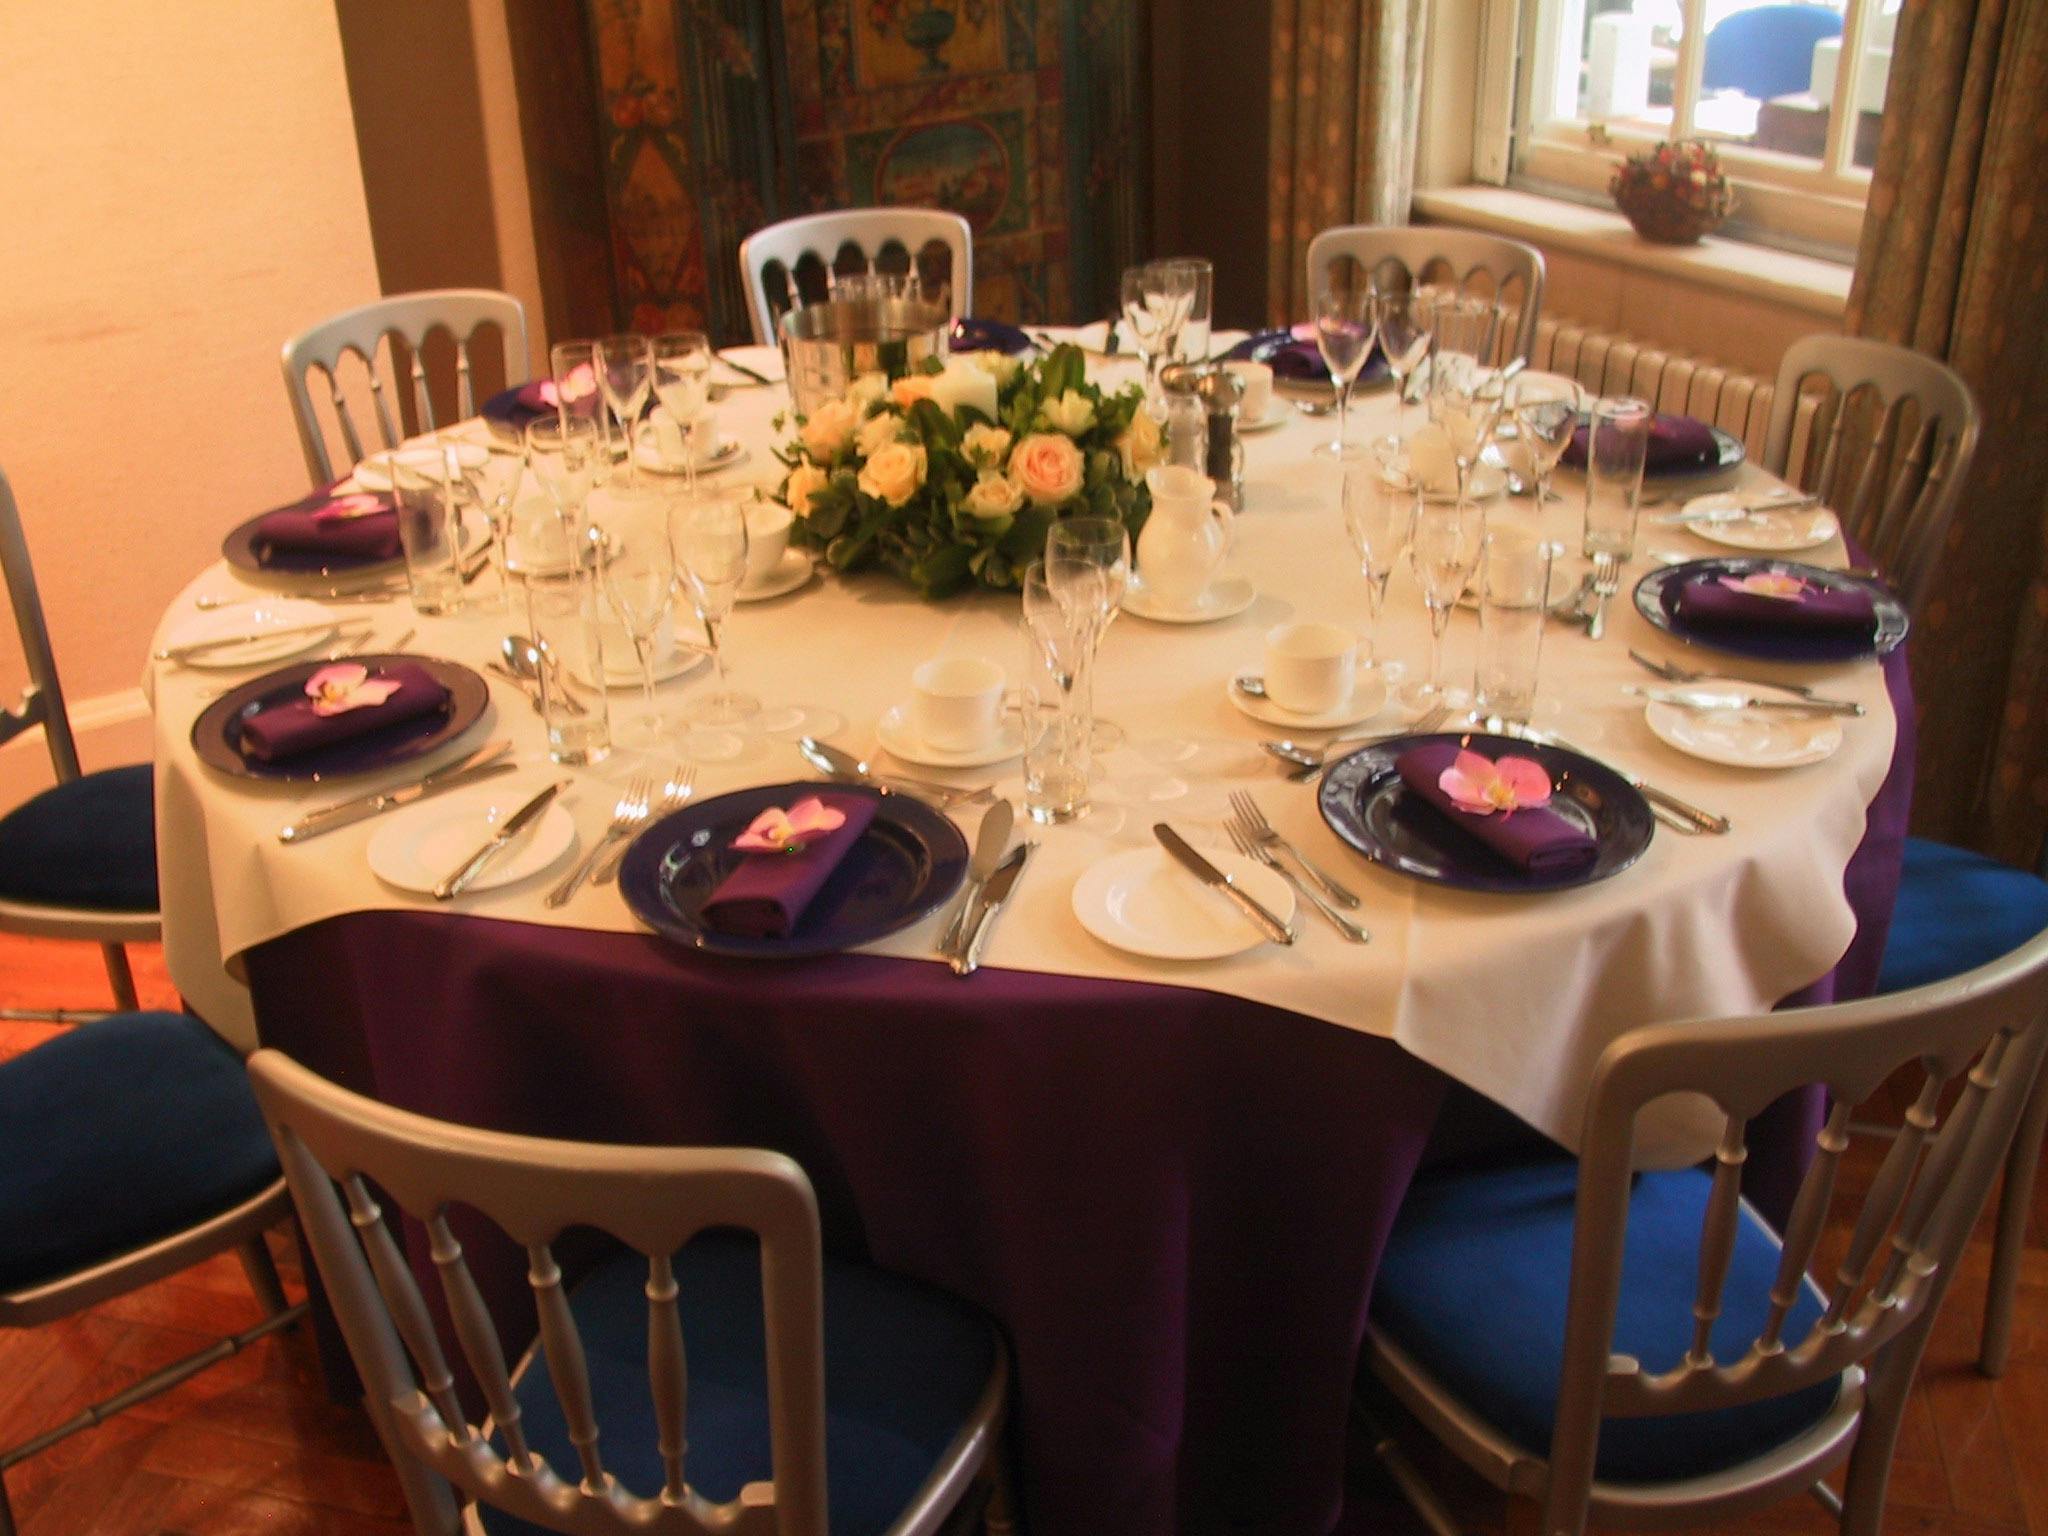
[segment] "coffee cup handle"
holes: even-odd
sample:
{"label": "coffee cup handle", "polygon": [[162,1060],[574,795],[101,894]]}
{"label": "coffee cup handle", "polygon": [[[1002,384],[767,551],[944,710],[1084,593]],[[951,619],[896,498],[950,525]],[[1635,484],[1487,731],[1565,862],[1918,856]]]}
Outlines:
{"label": "coffee cup handle", "polygon": [[1221,498],[1213,500],[1210,508],[1221,520],[1224,536],[1224,555],[1228,555],[1234,547],[1235,533],[1235,515],[1229,504]]}

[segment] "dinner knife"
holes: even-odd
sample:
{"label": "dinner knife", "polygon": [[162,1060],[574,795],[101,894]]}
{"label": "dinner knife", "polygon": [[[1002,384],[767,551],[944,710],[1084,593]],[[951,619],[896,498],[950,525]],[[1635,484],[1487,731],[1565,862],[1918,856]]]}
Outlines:
{"label": "dinner knife", "polygon": [[966,889],[958,908],[940,941],[940,954],[953,957],[956,968],[965,949],[970,927],[970,914],[974,914],[990,878],[1002,861],[1014,823],[1014,811],[1008,799],[998,799],[984,816],[978,829],[975,848],[969,868]]}
{"label": "dinner knife", "polygon": [[517,835],[543,813],[567,781],[557,781],[541,790],[515,811],[494,834],[450,875],[433,888],[432,895],[438,900],[448,900],[461,893]]}
{"label": "dinner knife", "polygon": [[1664,524],[1690,526],[1730,524],[1750,520],[1766,513],[1802,510],[1818,505],[1821,499],[1818,495],[1794,495],[1775,499],[1762,499],[1737,506],[1707,508],[1696,512],[1683,510],[1663,515],[1655,520]]}
{"label": "dinner knife", "polygon": [[1295,935],[1278,917],[1237,885],[1230,876],[1219,869],[1191,846],[1169,825],[1163,822],[1154,825],[1153,831],[1156,839],[1176,861],[1210,886],[1221,891],[1236,904],[1270,941],[1289,946],[1295,942]]}
{"label": "dinner knife", "polygon": [[720,352],[715,354],[717,361],[736,372],[762,385],[773,385],[776,381]]}
{"label": "dinner knife", "polygon": [[1852,701],[1810,697],[1798,698],[1768,698],[1744,691],[1695,688],[1663,689],[1626,684],[1624,691],[1649,700],[1697,710],[1722,711],[1750,709],[1838,717],[1863,717],[1867,712],[1862,704]]}
{"label": "dinner knife", "polygon": [[995,917],[1021,873],[1035,845],[1027,841],[1010,852],[991,874],[983,890],[975,919],[960,952],[952,957],[951,964],[956,975],[963,977],[970,975],[977,969],[979,952]]}
{"label": "dinner knife", "polygon": [[289,638],[321,633],[370,621],[322,619],[313,621],[230,635],[158,649],[153,653],[154,659],[161,661],[183,661],[233,647],[280,638]]}
{"label": "dinner knife", "polygon": [[361,795],[312,810],[279,831],[278,840],[291,845],[452,788],[494,775],[517,765],[502,761],[513,745],[508,738],[493,741],[456,763],[427,775],[413,783]]}

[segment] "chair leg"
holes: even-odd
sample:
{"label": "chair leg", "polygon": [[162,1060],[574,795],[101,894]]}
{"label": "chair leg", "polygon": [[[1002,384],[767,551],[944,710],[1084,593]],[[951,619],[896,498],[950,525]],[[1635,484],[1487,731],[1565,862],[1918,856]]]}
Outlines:
{"label": "chair leg", "polygon": [[131,967],[122,945],[108,943],[101,945],[106,968],[118,1011],[135,1011],[140,1005]]}
{"label": "chair leg", "polygon": [[983,1512],[983,1525],[987,1536],[1013,1536],[1016,1529],[1013,1494],[1005,1444],[1000,1440],[992,1448],[985,1468],[989,1489]]}
{"label": "chair leg", "polygon": [[0,1536],[16,1536],[16,1527],[5,1485],[4,1473],[0,1473]]}
{"label": "chair leg", "polygon": [[238,1255],[252,1290],[267,1315],[275,1316],[287,1310],[290,1306],[264,1236],[259,1233],[244,1240],[238,1247]]}
{"label": "chair leg", "polygon": [[1989,1378],[2002,1376],[2009,1356],[2012,1320],[2036,1174],[2048,1125],[2048,1070],[2035,1084],[2025,1114],[2010,1146],[2003,1176],[1980,1346],[1979,1371]]}

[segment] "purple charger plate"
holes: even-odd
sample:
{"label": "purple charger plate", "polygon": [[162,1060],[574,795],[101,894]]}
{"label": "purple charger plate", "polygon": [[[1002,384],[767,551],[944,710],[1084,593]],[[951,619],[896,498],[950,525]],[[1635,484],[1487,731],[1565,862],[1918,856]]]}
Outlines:
{"label": "purple charger plate", "polygon": [[276,763],[247,759],[240,750],[241,721],[257,711],[301,695],[305,681],[316,671],[333,663],[325,659],[298,662],[241,684],[211,703],[194,722],[191,738],[196,755],[211,768],[234,777],[287,782],[316,782],[360,776],[427,756],[460,736],[482,718],[489,704],[489,686],[480,675],[459,663],[416,655],[383,653],[343,658],[374,671],[381,665],[405,660],[419,666],[450,691],[444,711],[400,722],[371,733]]}
{"label": "purple charger plate", "polygon": [[[1911,621],[1898,597],[1880,583],[1843,572],[1788,560],[1758,556],[1722,556],[1691,561],[1647,572],[1632,593],[1636,608],[1651,625],[1685,642],[1728,653],[1767,661],[1827,663],[1883,657],[1904,641]],[[1877,620],[1871,637],[1817,635],[1759,629],[1754,631],[1704,630],[1687,625],[1674,609],[1679,591],[1686,582],[1704,576],[1743,576],[1761,572],[1790,574],[1831,589],[1858,589],[1870,595]]]}
{"label": "purple charger plate", "polygon": [[962,834],[948,817],[916,798],[856,785],[831,785],[833,794],[867,795],[878,801],[875,819],[810,902],[794,932],[785,939],[725,934],[702,921],[701,907],[741,857],[728,846],[763,809],[818,792],[818,782],[802,781],[748,788],[686,805],[651,825],[632,842],[618,872],[619,888],[632,912],[658,935],[702,953],[749,959],[788,958],[832,954],[876,940],[922,919],[949,901],[964,880],[970,851]]}
{"label": "purple charger plate", "polygon": [[[1420,880],[1461,890],[1522,894],[1568,889],[1607,879],[1632,865],[1648,847],[1655,827],[1651,811],[1639,793],[1607,765],[1566,749],[1481,733],[1456,732],[1406,736],[1370,743],[1330,766],[1323,775],[1317,803],[1325,821],[1341,839],[1373,862]],[[1549,808],[1594,838],[1599,848],[1593,863],[1581,870],[1550,876],[1529,875],[1456,827],[1441,812],[1408,793],[1396,767],[1400,755],[1418,745],[1449,739],[1496,757],[1509,752],[1536,760],[1550,773],[1554,788]]]}

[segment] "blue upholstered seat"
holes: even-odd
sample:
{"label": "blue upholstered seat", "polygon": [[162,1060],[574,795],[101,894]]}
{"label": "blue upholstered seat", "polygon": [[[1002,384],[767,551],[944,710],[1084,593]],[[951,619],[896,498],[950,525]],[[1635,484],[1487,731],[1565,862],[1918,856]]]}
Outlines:
{"label": "blue upholstered seat", "polygon": [[82,1025],[0,1065],[0,1292],[20,1289],[63,1276],[182,1230],[254,1195],[279,1177],[279,1166],[237,1054],[202,1022],[178,1013],[129,1013]]}
{"label": "blue upholstered seat", "polygon": [[155,912],[159,905],[154,827],[152,767],[143,764],[95,772],[45,791],[0,818],[0,899],[113,912]]}
{"label": "blue upholstered seat", "polygon": [[[995,1341],[989,1323],[956,1298],[882,1270],[826,1259],[824,1266],[824,1359],[829,1517],[833,1536],[874,1536],[898,1519],[971,1413],[995,1368]],[[771,1479],[758,1248],[750,1235],[715,1233],[698,1238],[674,1258],[688,1370],[686,1477],[703,1496],[720,1502],[735,1497],[744,1483]],[[664,1483],[648,1386],[646,1262],[636,1253],[607,1261],[577,1284],[571,1303],[586,1348],[605,1465],[628,1489],[651,1497]],[[539,1354],[516,1388],[526,1436],[556,1470],[574,1479],[580,1464]],[[527,1535],[540,1528],[485,1506],[478,1511],[493,1536]]]}
{"label": "blue upholstered seat", "polygon": [[1733,12],[1712,28],[1705,41],[1701,81],[1706,90],[1733,89],[1760,101],[1807,91],[1811,82],[1812,59],[1817,43],[1841,34],[1843,23],[1841,13],[1813,3],[1760,6]]}
{"label": "blue upholstered seat", "polygon": [[1878,981],[1879,992],[1894,992],[1952,977],[2009,953],[2048,926],[2048,882],[1980,854],[1921,839],[1906,840],[1901,884]]}
{"label": "blue upholstered seat", "polygon": [[[1469,1407],[1534,1455],[1548,1456],[1562,1365],[1577,1169],[1571,1160],[1554,1159],[1418,1180],[1402,1207],[1375,1283],[1370,1312],[1376,1326]],[[1690,1338],[1700,1229],[1711,1180],[1690,1169],[1638,1176],[1632,1199],[1612,1351],[1638,1357],[1653,1372],[1676,1364]],[[1615,1482],[1661,1481],[1706,1473],[1738,1464],[1795,1436],[1822,1418],[1838,1389],[1830,1382],[1729,1411],[1604,1421],[1596,1476]],[[1713,1342],[1717,1359],[1739,1359],[1761,1327],[1780,1250],[1774,1234],[1745,1213]],[[1784,1337],[1800,1338],[1821,1311],[1809,1290],[1794,1307]]]}

